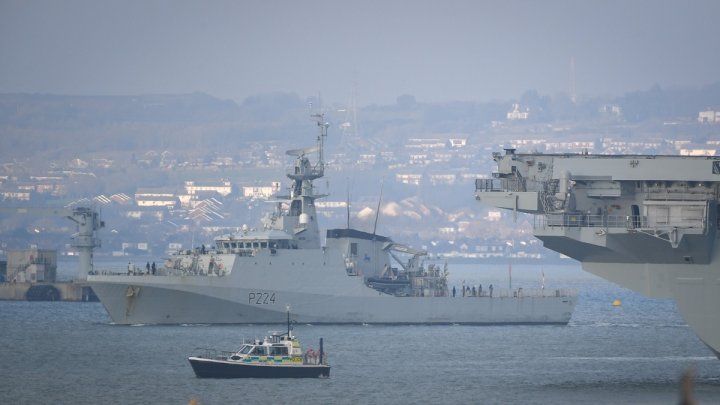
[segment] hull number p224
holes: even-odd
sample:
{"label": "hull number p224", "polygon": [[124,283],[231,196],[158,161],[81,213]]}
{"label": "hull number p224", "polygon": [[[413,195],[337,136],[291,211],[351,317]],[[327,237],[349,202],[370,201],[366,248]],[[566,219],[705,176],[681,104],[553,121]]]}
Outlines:
{"label": "hull number p224", "polygon": [[250,292],[248,295],[249,304],[260,305],[270,305],[275,303],[275,293],[261,292]]}

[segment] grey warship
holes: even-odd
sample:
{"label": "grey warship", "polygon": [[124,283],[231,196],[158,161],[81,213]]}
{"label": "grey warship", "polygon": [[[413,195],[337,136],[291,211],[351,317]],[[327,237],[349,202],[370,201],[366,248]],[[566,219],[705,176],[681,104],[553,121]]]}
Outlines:
{"label": "grey warship", "polygon": [[[427,252],[394,242],[391,238],[350,228],[327,230],[323,246],[314,202],[324,195],[316,194],[313,181],[324,176],[323,148],[328,126],[320,114],[316,117],[319,130],[316,148],[287,151],[294,159],[294,166],[286,175],[292,182],[289,193],[271,214],[266,215],[258,229],[243,229],[235,233],[217,237],[210,248],[182,251],[168,258],[156,274],[105,274],[101,271],[88,275],[87,280],[115,324],[252,323],[284,323],[286,306],[292,305],[297,322],[317,324],[372,323],[386,324],[568,324],[577,300],[574,291],[548,289],[496,290],[492,295],[484,294],[477,297],[453,297],[448,288],[446,267],[429,261]],[[310,155],[317,155],[317,161],[311,162]]]}
{"label": "grey warship", "polygon": [[716,355],[720,356],[720,231],[720,157],[671,156],[516,153],[515,149],[506,149],[504,153],[492,153],[498,171],[490,178],[476,180],[475,195],[480,202],[501,208],[534,215],[534,234],[548,248],[580,261],[584,270],[650,297],[673,299],[687,323]]}

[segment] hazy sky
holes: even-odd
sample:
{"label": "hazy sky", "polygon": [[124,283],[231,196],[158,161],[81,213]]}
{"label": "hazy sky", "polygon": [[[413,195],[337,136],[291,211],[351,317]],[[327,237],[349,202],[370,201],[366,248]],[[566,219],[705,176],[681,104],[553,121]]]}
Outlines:
{"label": "hazy sky", "polygon": [[322,95],[324,101],[347,103],[357,82],[357,105],[394,103],[398,95],[411,94],[423,102],[462,100],[482,101],[517,98],[528,88],[547,94],[569,91],[570,59],[574,55],[577,94],[585,95],[616,95],[658,84],[664,87],[708,84],[720,80],[720,1],[660,1],[656,0],[580,1],[477,1],[394,1],[386,0],[326,1],[310,0],[206,1],[0,0],[0,93],[19,92],[70,94],[132,94],[205,92],[218,97],[241,101],[248,96],[272,91],[295,92],[302,97]]}

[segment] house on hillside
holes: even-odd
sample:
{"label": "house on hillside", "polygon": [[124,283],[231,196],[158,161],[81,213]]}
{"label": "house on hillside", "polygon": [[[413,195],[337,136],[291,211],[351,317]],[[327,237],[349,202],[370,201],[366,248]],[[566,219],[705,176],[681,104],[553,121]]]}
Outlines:
{"label": "house on hillside", "polygon": [[0,190],[0,199],[5,200],[28,201],[30,200],[30,192],[26,190],[20,190],[16,188],[9,189]]}
{"label": "house on hillside", "polygon": [[267,199],[271,197],[276,194],[280,190],[281,182],[277,181],[273,181],[270,185],[262,186],[243,186],[243,197],[250,199],[254,198],[259,199]]}
{"label": "house on hillside", "polygon": [[529,116],[529,111],[526,107],[523,111],[518,103],[513,103],[511,111],[507,113],[507,120],[510,121],[523,120],[527,120]]}
{"label": "house on hillside", "polygon": [[698,121],[701,123],[720,123],[720,108],[712,108],[714,109],[709,109],[705,111],[698,112]]}
{"label": "house on hillside", "polygon": [[218,180],[216,181],[185,181],[184,184],[185,190],[187,194],[192,195],[206,193],[216,193],[224,197],[232,193],[232,186],[230,181],[226,180]]}
{"label": "house on hillside", "polygon": [[418,185],[421,183],[423,176],[422,174],[396,174],[396,180],[398,183],[414,185]]}
{"label": "house on hillside", "polygon": [[449,142],[451,148],[462,148],[466,146],[467,146],[467,138],[451,138],[450,137]]}
{"label": "house on hillside", "polygon": [[174,208],[178,202],[178,197],[174,191],[166,188],[139,188],[135,194],[135,200],[138,207],[167,207]]}

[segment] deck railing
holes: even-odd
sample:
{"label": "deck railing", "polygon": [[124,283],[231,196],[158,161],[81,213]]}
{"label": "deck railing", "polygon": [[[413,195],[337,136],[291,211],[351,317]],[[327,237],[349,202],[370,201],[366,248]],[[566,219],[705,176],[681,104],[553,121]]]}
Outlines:
{"label": "deck railing", "polygon": [[213,273],[194,271],[190,269],[175,269],[162,267],[157,269],[155,274],[148,274],[143,266],[142,270],[136,267],[135,271],[130,273],[126,270],[120,270],[117,268],[97,268],[89,273],[89,275],[116,276],[151,277],[174,276],[187,276],[210,277],[222,277],[230,274],[226,271],[221,271],[219,274]]}
{"label": "deck railing", "polygon": [[526,190],[524,179],[514,178],[493,178],[489,179],[476,179],[475,182],[476,192],[518,192]]}
{"label": "deck railing", "polygon": [[222,360],[226,359],[235,354],[235,352],[229,351],[223,351],[211,348],[200,347],[196,347],[193,351],[194,356],[201,358],[218,360]]}
{"label": "deck railing", "polygon": [[558,289],[554,288],[517,288],[513,289],[499,288],[493,288],[492,293],[488,287],[484,287],[481,291],[475,290],[475,295],[466,291],[465,295],[462,294],[462,289],[456,292],[455,298],[541,298],[572,297],[577,296],[577,291],[573,289],[563,288]]}
{"label": "deck railing", "polygon": [[559,213],[561,214],[549,214],[535,215],[533,225],[535,229],[543,229],[555,227],[562,228],[587,227],[592,228],[624,228],[630,230],[634,229],[646,231],[664,231],[681,228],[686,229],[705,229],[706,225],[706,219],[690,219],[679,217],[671,217],[665,218],[664,222],[660,222],[658,218],[649,220],[647,216],[633,215],[626,216],[618,215],[596,215]]}
{"label": "deck railing", "polygon": [[592,227],[615,228],[642,228],[647,222],[647,218],[640,216],[602,215],[574,214],[550,214],[536,215],[534,218],[534,227],[543,229],[549,227]]}

